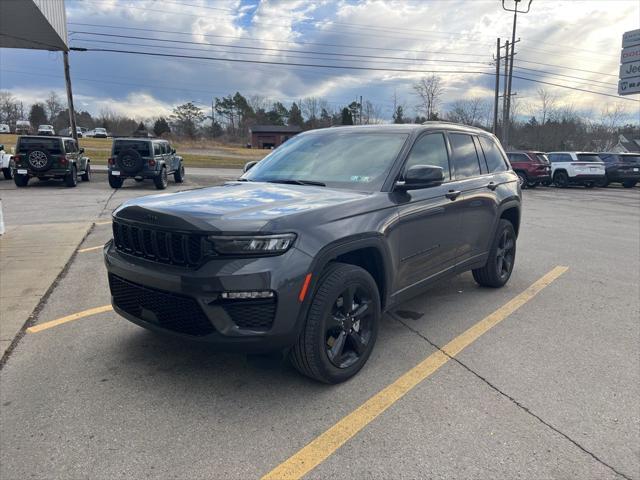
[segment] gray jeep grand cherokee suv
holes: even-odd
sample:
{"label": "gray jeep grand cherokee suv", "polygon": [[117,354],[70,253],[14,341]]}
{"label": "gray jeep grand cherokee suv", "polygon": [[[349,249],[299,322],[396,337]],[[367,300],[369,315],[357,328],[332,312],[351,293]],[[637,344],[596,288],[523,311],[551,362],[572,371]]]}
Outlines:
{"label": "gray jeep grand cherokee suv", "polygon": [[113,212],[113,239],[104,248],[114,310],[132,322],[153,330],[172,333],[246,351],[287,350],[293,364],[304,374],[329,384],[344,381],[357,373],[367,360],[375,344],[382,312],[423,291],[426,286],[445,276],[471,270],[480,286],[501,287],[508,281],[514,265],[522,195],[517,178],[496,138],[483,130],[454,124],[430,122],[424,125],[394,125],[332,128],[306,132],[294,137],[247,171],[239,180],[221,186],[130,200]]}

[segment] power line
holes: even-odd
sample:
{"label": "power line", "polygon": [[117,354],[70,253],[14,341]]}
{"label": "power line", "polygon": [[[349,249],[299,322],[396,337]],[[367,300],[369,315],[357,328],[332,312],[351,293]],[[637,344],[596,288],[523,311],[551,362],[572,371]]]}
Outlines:
{"label": "power line", "polygon": [[[307,63],[280,62],[260,60],[238,59],[231,59],[227,58],[183,55],[166,53],[134,51],[126,50],[71,47],[71,50],[98,52],[118,53],[159,57],[178,58],[228,62],[286,66],[320,68],[347,70],[374,71],[382,71],[404,73],[432,73],[465,74],[492,75],[492,73],[483,71],[437,70],[427,70],[388,68],[356,66],[311,64]],[[604,96],[611,97],[621,100],[626,100],[640,103],[640,101],[625,97],[620,97],[616,95],[559,84],[520,76],[513,75],[513,77],[521,80],[544,84]]]}
{"label": "power line", "polygon": [[[432,59],[410,58],[374,55],[352,54],[303,50],[281,49],[262,47],[232,45],[215,43],[168,39],[161,39],[150,37],[135,36],[115,34],[97,33],[82,31],[75,31],[72,33],[87,35],[101,36],[139,40],[147,40],[161,42],[194,45],[203,45],[227,48],[244,49],[262,51],[284,52],[306,54],[356,58],[376,59],[383,59],[407,61],[441,62],[446,63],[476,64],[481,65],[489,65],[489,62],[471,62],[464,60]],[[77,39],[80,40],[89,40],[87,39]]]}
{"label": "power line", "polygon": [[579,72],[589,73],[606,76],[618,77],[618,75],[611,74],[589,70],[575,68],[573,67],[565,67],[561,65],[539,62],[522,59],[516,59],[516,62],[519,62],[532,64],[563,69],[566,70],[581,71]]}

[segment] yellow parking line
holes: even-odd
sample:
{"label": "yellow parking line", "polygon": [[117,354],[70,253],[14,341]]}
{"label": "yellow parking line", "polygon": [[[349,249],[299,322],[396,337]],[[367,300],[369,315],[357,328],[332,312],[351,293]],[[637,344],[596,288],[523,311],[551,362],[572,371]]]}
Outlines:
{"label": "yellow parking line", "polygon": [[105,305],[103,306],[97,307],[72,314],[58,319],[40,324],[30,327],[26,330],[29,333],[36,333],[53,327],[89,316],[113,310],[111,305]]}
{"label": "yellow parking line", "polygon": [[112,221],[110,220],[108,221],[106,221],[94,222],[95,225],[107,225],[112,223]]}
{"label": "yellow parking line", "polygon": [[100,245],[98,246],[91,247],[80,249],[79,248],[78,253],[84,253],[101,249],[105,246],[104,245]]}
{"label": "yellow parking line", "polygon": [[485,333],[510,315],[534,297],[542,290],[567,271],[568,267],[557,266],[542,277],[524,291],[457,337],[404,374],[391,384],[376,394],[351,413],[339,421],[292,456],[262,477],[262,480],[284,480],[299,479],[319,465],[350,439],[406,394],[455,356]]}

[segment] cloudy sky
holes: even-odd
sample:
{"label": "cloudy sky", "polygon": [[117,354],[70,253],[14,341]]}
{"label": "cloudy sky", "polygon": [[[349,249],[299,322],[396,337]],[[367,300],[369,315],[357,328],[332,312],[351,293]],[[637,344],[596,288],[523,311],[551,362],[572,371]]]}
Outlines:
{"label": "cloudy sky", "polygon": [[[188,101],[209,107],[212,98],[239,91],[247,96],[260,95],[288,103],[306,96],[324,97],[335,109],[361,96],[379,106],[383,117],[391,118],[394,94],[412,112],[417,101],[411,89],[416,80],[432,71],[439,72],[444,84],[444,109],[455,100],[474,97],[493,99],[495,38],[510,39],[513,16],[502,9],[500,0],[85,0],[66,0],[70,45],[92,49],[109,49],[225,59],[367,68],[361,70],[149,56],[99,51],[71,52],[70,61],[77,108],[96,114],[105,109],[142,118],[167,114],[172,106]],[[518,18],[516,76],[616,95],[621,33],[640,27],[640,3],[636,0],[597,0],[583,1],[533,0],[530,13]],[[61,53],[0,49],[0,89],[8,90],[27,104],[43,100],[51,89],[64,94]],[[536,90],[543,85],[562,103],[596,116],[606,105],[624,104],[631,120],[637,122],[639,103],[515,78],[514,86],[522,112],[537,99]]]}

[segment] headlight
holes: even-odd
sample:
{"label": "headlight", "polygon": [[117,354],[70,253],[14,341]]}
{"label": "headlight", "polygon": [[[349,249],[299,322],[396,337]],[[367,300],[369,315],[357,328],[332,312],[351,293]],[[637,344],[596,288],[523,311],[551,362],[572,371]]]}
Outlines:
{"label": "headlight", "polygon": [[246,236],[211,236],[207,237],[209,241],[213,243],[215,251],[222,255],[253,255],[268,254],[275,255],[284,253],[291,247],[296,237],[292,232],[287,234]]}

